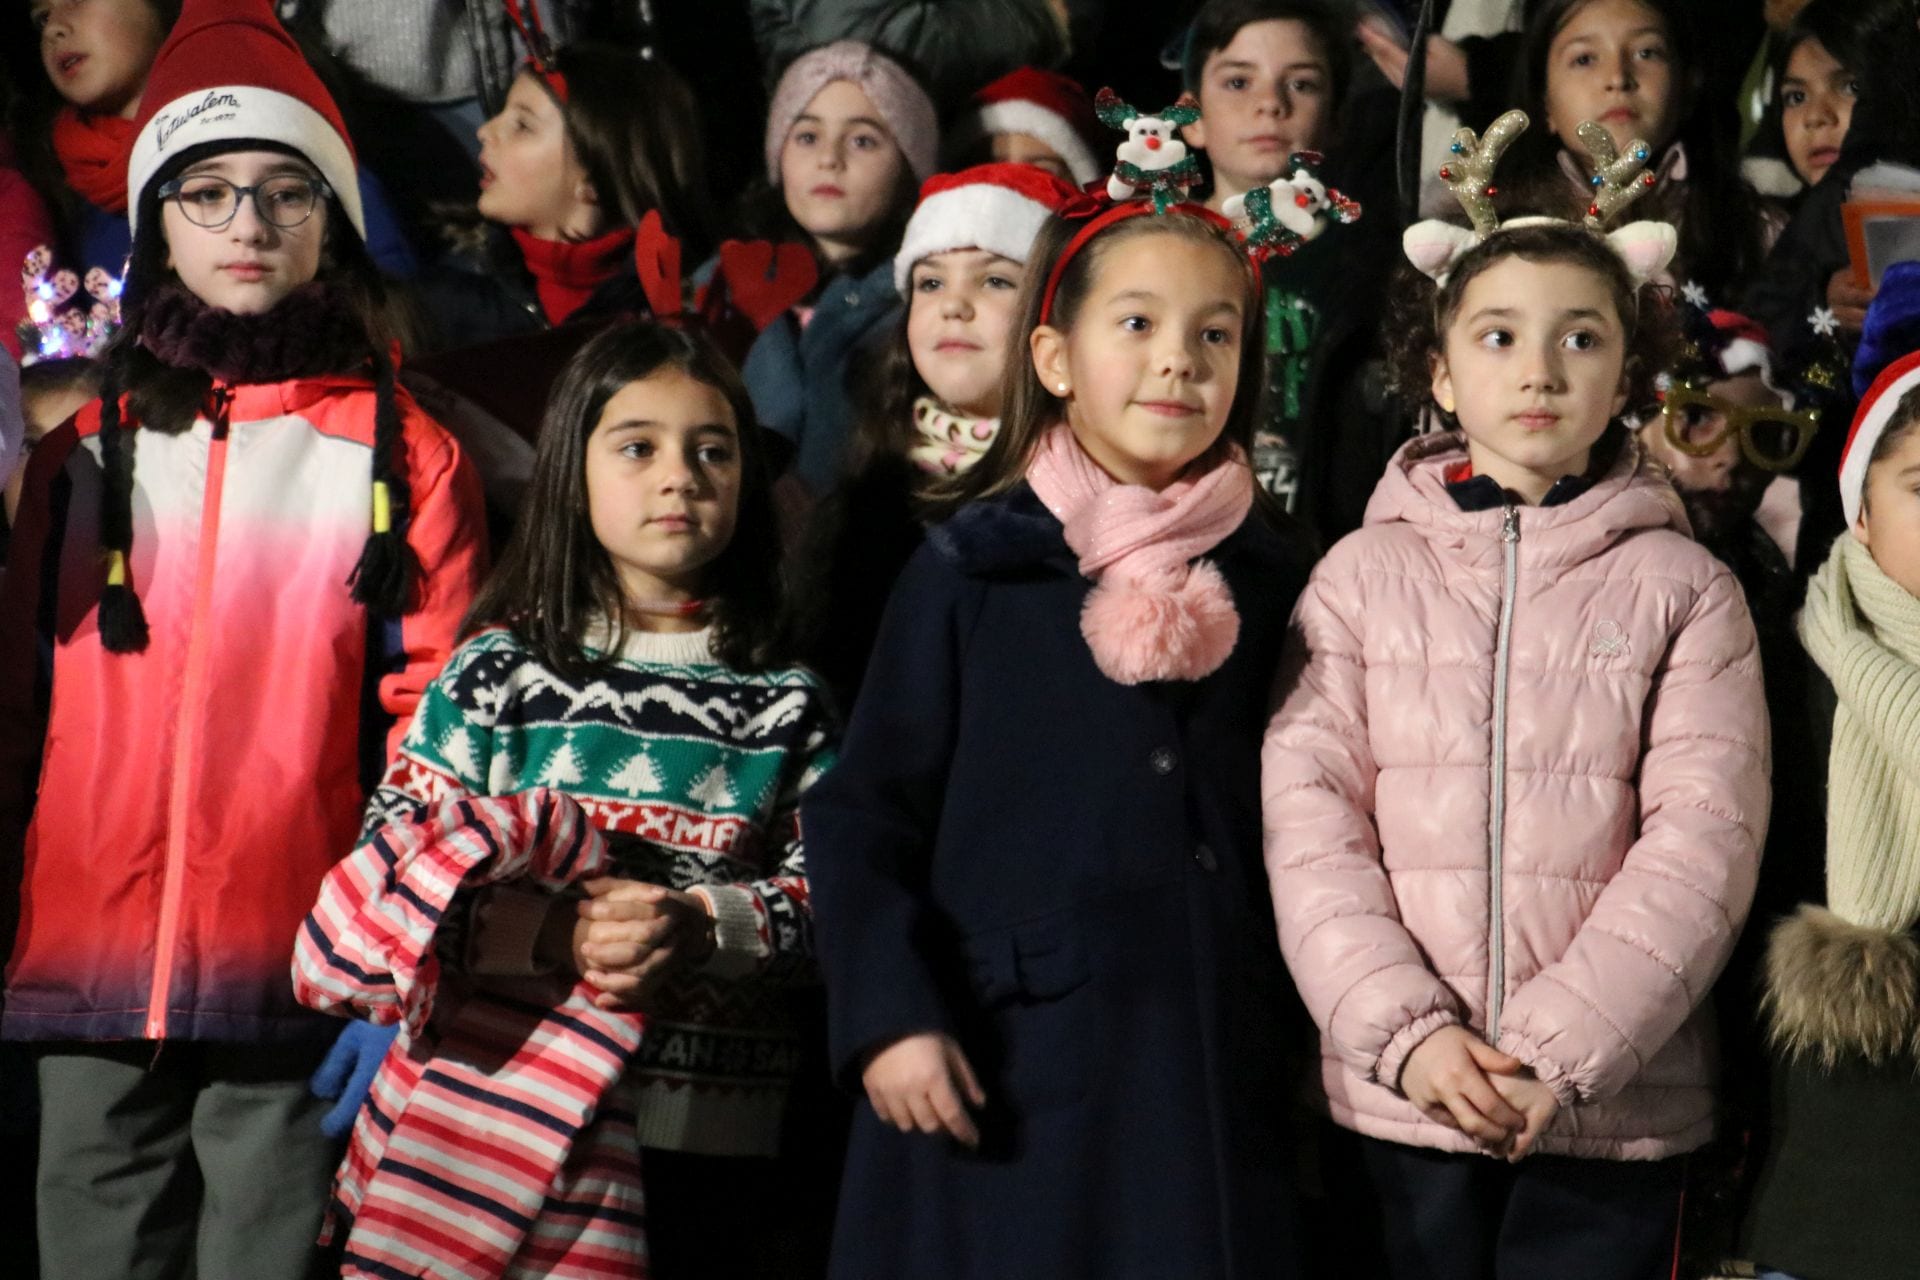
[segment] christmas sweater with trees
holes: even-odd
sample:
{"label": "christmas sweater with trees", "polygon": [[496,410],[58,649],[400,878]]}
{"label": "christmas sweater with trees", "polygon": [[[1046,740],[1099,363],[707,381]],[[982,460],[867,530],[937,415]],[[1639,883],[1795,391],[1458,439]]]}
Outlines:
{"label": "christmas sweater with trees", "polygon": [[[674,976],[654,1006],[631,1068],[642,1145],[714,1155],[775,1155],[787,1088],[797,1066],[800,1042],[786,986],[816,980],[806,874],[797,817],[800,793],[831,763],[830,713],[817,680],[801,668],[742,674],[712,656],[709,632],[630,634],[605,672],[575,683],[556,674],[503,628],[483,632],[457,650],[423,697],[404,743],[366,809],[366,837],[390,819],[412,820],[426,807],[466,794],[511,795],[538,785],[564,791],[609,838],[623,876],[694,893],[704,899],[715,919],[715,950],[709,962]],[[527,956],[551,899],[494,889],[483,907],[493,940],[519,932]]]}

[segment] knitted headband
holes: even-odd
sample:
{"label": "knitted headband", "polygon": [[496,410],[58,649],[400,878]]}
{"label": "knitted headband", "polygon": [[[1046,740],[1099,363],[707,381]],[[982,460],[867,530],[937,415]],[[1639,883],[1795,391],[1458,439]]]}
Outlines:
{"label": "knitted headband", "polygon": [[769,107],[764,149],[769,179],[777,186],[781,179],[779,157],[791,127],[826,86],[842,80],[855,84],[866,95],[902,153],[916,181],[923,182],[936,171],[939,133],[935,106],[925,90],[898,62],[862,42],[846,40],[821,46],[798,57],[781,76]]}

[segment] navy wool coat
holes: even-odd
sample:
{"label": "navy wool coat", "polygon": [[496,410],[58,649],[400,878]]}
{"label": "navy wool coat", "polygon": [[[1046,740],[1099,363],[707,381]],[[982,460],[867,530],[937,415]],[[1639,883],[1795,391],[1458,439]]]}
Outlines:
{"label": "navy wool coat", "polygon": [[1294,1276],[1297,1234],[1283,1123],[1298,1047],[1285,1029],[1294,998],[1279,955],[1261,855],[1259,748],[1285,625],[1306,573],[1304,561],[1258,511],[1213,552],[1242,617],[1238,646],[1223,668],[1201,681],[1120,686],[1097,670],[1078,623],[1091,584],[1080,575],[1059,523],[1024,485],[1004,498],[974,504],[932,530],[893,593],[838,765],[802,801],[818,946],[828,986],[830,1046],[836,1078],[855,1091],[871,1052],[913,1032],[946,1031],[960,1042],[989,1096],[975,1153],[944,1137],[900,1133],[857,1107],[835,1239],[832,1276],[848,1278],[1226,1278]]}

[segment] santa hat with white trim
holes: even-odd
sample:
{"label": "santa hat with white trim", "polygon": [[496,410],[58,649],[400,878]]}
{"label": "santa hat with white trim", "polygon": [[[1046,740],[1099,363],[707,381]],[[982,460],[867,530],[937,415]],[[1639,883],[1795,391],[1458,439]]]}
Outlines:
{"label": "santa hat with white trim", "polygon": [[907,296],[913,265],[931,255],[961,249],[979,249],[1024,264],[1046,219],[1081,193],[1055,175],[1025,164],[993,163],[932,177],[921,187],[920,200],[907,225],[893,265],[897,291]]}
{"label": "santa hat with white trim", "polygon": [[970,110],[958,126],[968,138],[977,138],[1001,133],[1024,134],[1040,140],[1062,158],[1076,184],[1083,186],[1105,176],[1108,166],[1100,160],[1102,133],[1087,92],[1075,81],[1059,73],[1023,66],[992,82],[976,93]]}
{"label": "santa hat with white trim", "polygon": [[1914,352],[1888,365],[1874,381],[1859,404],[1841,460],[1839,479],[1845,517],[1849,525],[1856,522],[1860,513],[1869,466],[1876,445],[1892,423],[1909,394],[1920,388],[1920,352]]}
{"label": "santa hat with white trim", "polygon": [[136,234],[141,198],[147,187],[187,151],[215,143],[288,149],[317,167],[363,240],[365,231],[354,152],[338,107],[265,0],[184,0],[178,20],[156,56],[149,73],[128,167],[128,215]]}

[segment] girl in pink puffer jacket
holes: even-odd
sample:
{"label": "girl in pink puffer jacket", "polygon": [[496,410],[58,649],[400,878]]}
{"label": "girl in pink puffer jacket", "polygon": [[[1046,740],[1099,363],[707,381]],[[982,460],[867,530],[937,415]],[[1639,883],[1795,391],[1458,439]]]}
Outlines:
{"label": "girl in pink puffer jacket", "polygon": [[1671,227],[1640,222],[1605,239],[1590,225],[1532,220],[1479,234],[1422,223],[1406,233],[1410,257],[1438,283],[1399,298],[1408,368],[1458,430],[1414,439],[1396,455],[1358,530],[1326,555],[1296,607],[1292,651],[1262,754],[1266,859],[1284,955],[1322,1035],[1322,1081],[1333,1121],[1359,1134],[1363,1163],[1385,1206],[1386,1246],[1394,1278],[1668,1277],[1675,1255],[1683,1161],[1711,1133],[1715,1063],[1705,1000],[1749,908],[1769,806],[1767,722],[1754,631],[1738,584],[1716,559],[1692,541],[1678,496],[1618,420],[1629,404],[1648,404],[1667,312],[1645,284],[1672,251]]}

